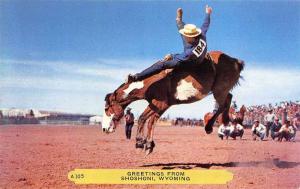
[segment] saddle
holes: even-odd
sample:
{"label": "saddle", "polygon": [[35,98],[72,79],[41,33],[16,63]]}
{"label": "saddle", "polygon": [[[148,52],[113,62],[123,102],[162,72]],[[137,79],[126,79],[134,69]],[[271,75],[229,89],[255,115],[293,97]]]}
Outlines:
{"label": "saddle", "polygon": [[206,53],[205,58],[205,59],[213,64],[213,65],[216,64],[209,53]]}

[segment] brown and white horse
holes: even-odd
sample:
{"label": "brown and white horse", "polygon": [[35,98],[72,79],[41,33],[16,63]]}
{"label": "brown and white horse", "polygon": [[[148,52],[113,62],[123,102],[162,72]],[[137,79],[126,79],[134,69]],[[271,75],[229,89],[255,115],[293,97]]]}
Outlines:
{"label": "brown and white horse", "polygon": [[[145,148],[146,154],[152,153],[154,146],[153,140],[154,128],[154,124],[167,109],[173,105],[191,103],[198,101],[210,94],[212,94],[220,106],[205,126],[206,133],[210,134],[212,131],[212,127],[217,117],[223,112],[223,120],[229,120],[228,112],[231,102],[232,96],[230,92],[238,82],[240,77],[240,73],[243,69],[244,65],[243,61],[231,57],[220,51],[214,51],[209,53],[210,57],[205,59],[201,64],[193,67],[177,67],[170,73],[163,71],[142,81],[123,84],[112,93],[105,96],[105,110],[103,114],[103,119],[102,128],[103,132],[109,133],[114,131],[122,118],[124,114],[124,110],[128,105],[134,101],[143,99],[147,100],[149,104],[142,114],[139,118],[138,123],[136,141],[136,148]],[[147,134],[144,136],[144,126],[147,122]]]}

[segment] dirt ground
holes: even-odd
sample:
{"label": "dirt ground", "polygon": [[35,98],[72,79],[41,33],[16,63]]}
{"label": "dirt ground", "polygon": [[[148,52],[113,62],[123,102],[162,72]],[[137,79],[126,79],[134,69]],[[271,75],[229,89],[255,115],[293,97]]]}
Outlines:
{"label": "dirt ground", "polygon": [[[278,142],[270,140],[262,141],[253,141],[248,129],[243,139],[222,141],[217,138],[216,130],[210,135],[206,135],[203,128],[177,127],[156,127],[155,134],[156,147],[151,155],[145,158],[143,154],[135,149],[135,127],[133,131],[133,136],[131,140],[126,140],[124,128],[118,128],[115,133],[108,135],[102,133],[98,127],[84,126],[19,126],[11,125],[7,126],[0,126],[0,188],[122,188],[261,188],[271,189],[300,188],[300,144],[299,135],[296,142]],[[225,185],[75,185],[67,179],[68,172],[76,168],[123,168],[146,169],[225,169],[231,171],[234,175],[234,179]]]}

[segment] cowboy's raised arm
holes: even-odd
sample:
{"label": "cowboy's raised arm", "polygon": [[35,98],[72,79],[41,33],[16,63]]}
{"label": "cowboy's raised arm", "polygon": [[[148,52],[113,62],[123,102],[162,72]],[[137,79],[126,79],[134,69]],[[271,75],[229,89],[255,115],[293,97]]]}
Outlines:
{"label": "cowboy's raised arm", "polygon": [[178,30],[182,29],[183,28],[185,24],[182,20],[182,18],[183,12],[181,8],[178,8],[177,11],[176,23]]}
{"label": "cowboy's raised arm", "polygon": [[202,34],[205,35],[206,35],[207,30],[208,30],[210,23],[210,15],[212,12],[212,8],[207,5],[206,6],[206,15],[203,23],[201,27]]}

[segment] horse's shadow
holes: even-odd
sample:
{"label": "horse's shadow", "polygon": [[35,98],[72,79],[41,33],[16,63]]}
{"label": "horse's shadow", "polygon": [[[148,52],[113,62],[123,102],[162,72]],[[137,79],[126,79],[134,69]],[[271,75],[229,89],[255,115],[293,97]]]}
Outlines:
{"label": "horse's shadow", "polygon": [[282,161],[280,159],[277,158],[264,161],[258,161],[240,162],[236,162],[216,163],[164,163],[150,164],[146,164],[139,167],[162,167],[162,169],[168,169],[166,170],[175,169],[189,169],[200,168],[209,169],[212,167],[259,167],[272,168],[276,167],[281,169],[292,168],[293,168],[300,165],[300,162],[296,162]]}

